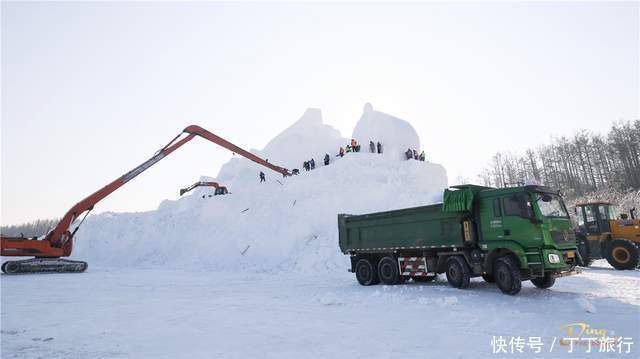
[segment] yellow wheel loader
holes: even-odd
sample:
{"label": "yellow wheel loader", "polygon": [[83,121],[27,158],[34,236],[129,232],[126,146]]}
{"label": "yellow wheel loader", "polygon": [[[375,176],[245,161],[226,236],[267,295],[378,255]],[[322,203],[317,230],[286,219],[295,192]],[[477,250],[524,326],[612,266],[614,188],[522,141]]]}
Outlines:
{"label": "yellow wheel loader", "polygon": [[629,214],[623,213],[617,218],[613,210],[613,204],[606,202],[589,202],[576,205],[575,212],[578,222],[578,229],[576,235],[579,252],[583,260],[581,266],[589,267],[593,260],[605,258],[613,268],[620,270],[628,270],[638,268],[640,263],[640,219],[636,218],[635,208],[631,209]]}

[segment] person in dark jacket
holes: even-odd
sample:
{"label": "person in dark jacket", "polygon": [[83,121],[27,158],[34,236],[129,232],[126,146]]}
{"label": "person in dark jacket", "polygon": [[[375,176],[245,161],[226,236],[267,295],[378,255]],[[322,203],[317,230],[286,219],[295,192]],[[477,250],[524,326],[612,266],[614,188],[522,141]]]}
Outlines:
{"label": "person in dark jacket", "polygon": [[329,154],[325,154],[324,160],[324,164],[325,166],[329,165],[330,161],[330,157]]}
{"label": "person in dark jacket", "polygon": [[380,154],[382,153],[382,144],[379,142],[377,142],[377,153]]}
{"label": "person in dark jacket", "polygon": [[339,157],[343,157],[345,153],[345,151],[343,147],[340,147],[339,153],[338,155]]}
{"label": "person in dark jacket", "polygon": [[411,160],[413,157],[413,153],[411,149],[408,149],[405,153],[407,160]]}
{"label": "person in dark jacket", "polygon": [[305,171],[309,171],[310,170],[309,163],[308,161],[304,161],[303,166],[303,167]]}
{"label": "person in dark jacket", "polygon": [[260,183],[265,182],[265,175],[261,170],[259,174],[260,179]]}
{"label": "person in dark jacket", "polygon": [[299,174],[299,170],[296,168],[292,170],[292,174],[294,175],[298,175]]}
{"label": "person in dark jacket", "polygon": [[313,158],[312,158],[309,163],[310,168],[311,170],[315,169],[315,162]]}
{"label": "person in dark jacket", "polygon": [[371,142],[369,144],[371,153],[376,153],[376,149],[375,145],[373,141],[369,141]]}
{"label": "person in dark jacket", "polygon": [[415,160],[418,160],[419,156],[417,151],[414,149],[413,151],[413,155]]}

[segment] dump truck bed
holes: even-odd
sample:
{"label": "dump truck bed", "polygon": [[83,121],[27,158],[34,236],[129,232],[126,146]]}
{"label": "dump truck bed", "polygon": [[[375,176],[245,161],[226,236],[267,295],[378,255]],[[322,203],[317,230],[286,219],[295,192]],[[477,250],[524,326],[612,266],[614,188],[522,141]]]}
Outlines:
{"label": "dump truck bed", "polygon": [[386,252],[390,250],[407,249],[424,249],[450,247],[460,247],[464,245],[462,221],[465,214],[461,212],[443,212],[441,203],[432,205],[358,215],[338,214],[339,242],[340,248],[343,253],[372,252]]}

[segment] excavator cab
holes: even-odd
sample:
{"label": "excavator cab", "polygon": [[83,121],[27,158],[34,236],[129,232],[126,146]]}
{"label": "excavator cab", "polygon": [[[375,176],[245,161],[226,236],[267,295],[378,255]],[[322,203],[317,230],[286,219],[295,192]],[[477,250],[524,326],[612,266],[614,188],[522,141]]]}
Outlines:
{"label": "excavator cab", "polygon": [[588,202],[576,205],[575,212],[578,224],[578,230],[576,234],[578,241],[578,248],[583,259],[583,266],[589,266],[593,260],[605,258],[615,269],[634,269],[640,265],[640,220],[635,218],[634,210],[630,211],[631,220],[626,215],[617,218],[613,209],[614,205],[607,202]]}

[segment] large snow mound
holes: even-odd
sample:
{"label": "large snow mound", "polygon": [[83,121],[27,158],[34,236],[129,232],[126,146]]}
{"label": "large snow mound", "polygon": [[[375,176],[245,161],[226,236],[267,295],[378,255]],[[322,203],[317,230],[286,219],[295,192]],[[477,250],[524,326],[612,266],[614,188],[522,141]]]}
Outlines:
{"label": "large snow mound", "polygon": [[[334,155],[338,152],[340,147],[347,144],[348,140],[340,135],[339,131],[330,126],[323,123],[321,109],[308,109],[299,120],[270,141],[263,150],[252,150],[251,152],[280,166],[290,169],[298,168],[302,171],[302,163],[313,158],[317,164],[321,163],[326,154]],[[259,171],[267,172],[263,167],[237,155],[222,167],[217,177],[219,181],[226,183],[238,177],[255,179]]]}
{"label": "large snow mound", "polygon": [[362,146],[366,152],[369,150],[369,144],[371,140],[375,143],[380,142],[383,146],[383,154],[399,159],[405,159],[405,152],[409,149],[418,151],[420,148],[420,140],[418,135],[412,125],[408,122],[379,111],[375,111],[372,105],[367,103],[364,108],[363,114],[353,131],[352,138],[356,139]]}
{"label": "large snow mound", "polygon": [[[344,270],[349,260],[339,252],[337,233],[337,213],[356,214],[430,204],[441,200],[443,191],[447,186],[446,170],[439,164],[402,159],[367,152],[351,153],[342,158],[334,156],[335,149],[347,142],[335,129],[323,124],[319,110],[308,110],[302,118],[275,138],[259,153],[275,164],[289,166],[319,154],[330,153],[332,157],[330,165],[324,166],[320,157],[316,157],[317,169],[286,178],[243,159],[234,158],[222,168],[216,180],[228,187],[231,195],[213,196],[212,188],[198,188],[189,195],[174,201],[165,199],[156,211],[136,213],[106,213],[89,217],[76,236],[74,258],[88,261],[92,266],[123,267],[140,267],[159,266],[211,270],[295,271]],[[261,169],[267,174],[267,181],[259,184],[258,173]],[[396,138],[399,143],[419,140],[410,136],[404,139]],[[373,117],[383,117],[381,113]]]}

